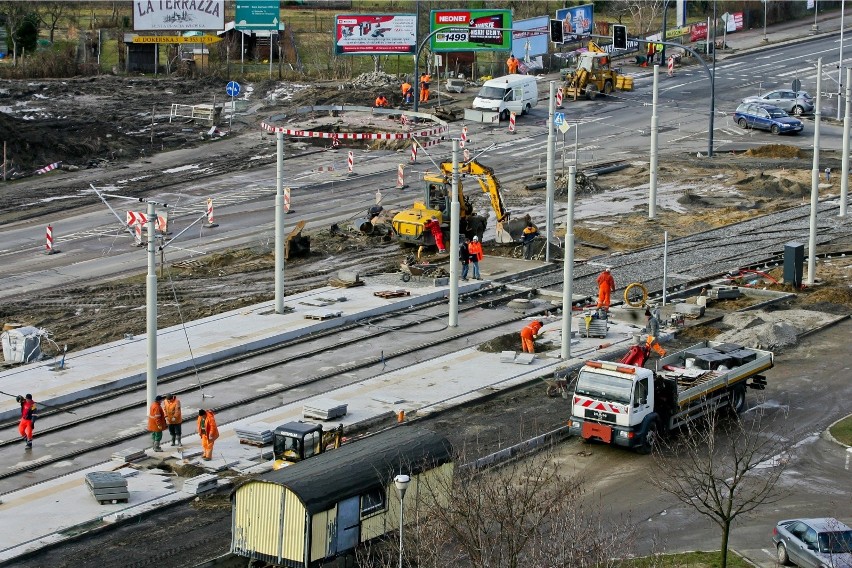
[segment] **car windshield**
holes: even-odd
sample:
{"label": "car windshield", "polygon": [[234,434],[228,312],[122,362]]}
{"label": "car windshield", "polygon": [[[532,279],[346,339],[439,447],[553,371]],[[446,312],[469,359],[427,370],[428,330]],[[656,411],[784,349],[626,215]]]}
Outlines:
{"label": "car windshield", "polygon": [[495,87],[485,86],[478,92],[478,97],[480,98],[496,100],[503,100],[506,93],[506,89]]}
{"label": "car windshield", "polygon": [[598,399],[626,404],[630,405],[633,381],[629,379],[587,371],[581,371],[577,382],[576,393]]}
{"label": "car windshield", "polygon": [[766,109],[769,113],[772,118],[779,118],[788,117],[789,115],[784,111],[780,109],[776,108],[772,109]]}
{"label": "car windshield", "polygon": [[820,533],[818,537],[819,543],[819,552],[826,554],[835,554],[852,553],[852,529],[845,531],[837,531]]}

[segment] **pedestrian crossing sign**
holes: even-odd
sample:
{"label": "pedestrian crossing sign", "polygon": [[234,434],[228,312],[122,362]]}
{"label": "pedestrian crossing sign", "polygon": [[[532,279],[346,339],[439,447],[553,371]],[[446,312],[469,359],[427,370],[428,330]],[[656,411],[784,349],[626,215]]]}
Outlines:
{"label": "pedestrian crossing sign", "polygon": [[563,125],[565,122],[565,113],[554,113],[554,125],[558,127]]}

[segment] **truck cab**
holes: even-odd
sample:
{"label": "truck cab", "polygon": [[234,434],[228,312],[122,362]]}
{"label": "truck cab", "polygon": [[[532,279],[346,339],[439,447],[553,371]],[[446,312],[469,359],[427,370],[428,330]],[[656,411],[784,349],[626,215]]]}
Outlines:
{"label": "truck cab", "polygon": [[580,371],[572,401],[572,414],[570,422],[570,433],[585,439],[594,439],[629,448],[644,448],[648,431],[652,429],[655,436],[658,416],[655,410],[655,379],[653,371],[631,365],[590,360]]}
{"label": "truck cab", "polygon": [[341,441],[342,425],[332,430],[324,432],[322,425],[302,422],[289,422],[275,428],[273,435],[273,453],[274,463],[272,467],[276,470],[319,454],[328,449],[339,447]]}

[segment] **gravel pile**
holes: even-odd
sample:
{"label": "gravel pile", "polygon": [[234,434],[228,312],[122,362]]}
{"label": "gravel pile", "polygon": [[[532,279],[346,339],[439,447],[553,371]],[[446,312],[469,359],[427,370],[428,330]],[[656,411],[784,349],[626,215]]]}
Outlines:
{"label": "gravel pile", "polygon": [[348,84],[356,88],[369,89],[373,92],[380,88],[398,88],[401,82],[396,76],[381,72],[373,72],[369,73],[364,73],[355,78]]}
{"label": "gravel pile", "polygon": [[795,345],[800,334],[819,327],[831,321],[835,316],[821,312],[805,310],[786,310],[774,312],[754,311],[733,313],[723,316],[722,324],[734,328],[729,331],[724,332],[714,339],[720,341],[740,344],[748,347],[772,350],[784,347]]}

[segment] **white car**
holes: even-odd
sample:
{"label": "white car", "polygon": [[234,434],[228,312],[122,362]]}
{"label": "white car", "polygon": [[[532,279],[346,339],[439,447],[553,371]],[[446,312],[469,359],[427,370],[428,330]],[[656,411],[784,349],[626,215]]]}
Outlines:
{"label": "white car", "polygon": [[742,103],[766,103],[780,108],[793,115],[799,116],[813,112],[814,108],[814,101],[807,92],[802,91],[783,90],[775,90],[759,96],[754,96],[743,99]]}

